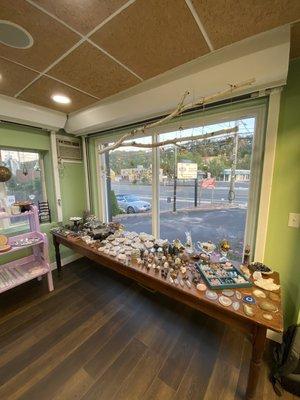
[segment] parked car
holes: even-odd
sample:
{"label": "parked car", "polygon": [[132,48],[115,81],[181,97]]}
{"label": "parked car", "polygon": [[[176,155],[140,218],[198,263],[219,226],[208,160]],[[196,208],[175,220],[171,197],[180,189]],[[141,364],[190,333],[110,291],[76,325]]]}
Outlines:
{"label": "parked car", "polygon": [[141,200],[138,196],[133,195],[129,195],[118,194],[116,197],[118,204],[118,206],[128,214],[146,212],[151,210],[151,204],[145,201]]}

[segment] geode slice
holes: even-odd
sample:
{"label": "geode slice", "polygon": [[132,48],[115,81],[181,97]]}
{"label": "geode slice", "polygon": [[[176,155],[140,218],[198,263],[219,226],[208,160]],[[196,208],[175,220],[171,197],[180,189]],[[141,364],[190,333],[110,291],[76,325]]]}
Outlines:
{"label": "geode slice", "polygon": [[243,307],[244,313],[248,316],[253,317],[255,315],[254,311],[252,307],[246,304],[244,304]]}
{"label": "geode slice", "polygon": [[278,311],[277,305],[276,307],[273,303],[272,303],[265,301],[264,301],[259,304],[259,306],[260,308],[265,311],[274,312]]}

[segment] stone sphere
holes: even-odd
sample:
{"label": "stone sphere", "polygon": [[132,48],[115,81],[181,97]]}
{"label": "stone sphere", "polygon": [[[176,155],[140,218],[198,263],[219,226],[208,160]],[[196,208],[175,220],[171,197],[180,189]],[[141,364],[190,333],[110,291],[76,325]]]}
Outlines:
{"label": "stone sphere", "polygon": [[0,182],[5,182],[9,180],[11,178],[12,174],[10,170],[6,167],[4,166],[0,166]]}

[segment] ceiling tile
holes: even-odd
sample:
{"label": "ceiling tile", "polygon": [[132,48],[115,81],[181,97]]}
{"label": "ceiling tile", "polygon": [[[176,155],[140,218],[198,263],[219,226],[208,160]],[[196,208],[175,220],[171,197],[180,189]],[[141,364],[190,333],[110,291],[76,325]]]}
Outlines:
{"label": "ceiling tile", "polygon": [[0,43],[0,54],[5,57],[18,62],[27,66],[41,71],[47,67],[78,41],[80,37],[64,26],[63,25],[23,0],[1,0],[0,15],[0,19],[10,21],[19,25],[26,29],[32,35],[34,42],[33,46],[27,49],[18,49],[10,47]]}
{"label": "ceiling tile", "polygon": [[[26,101],[42,106],[68,113],[90,105],[98,101],[96,99],[76,90],[50,78],[44,76],[39,79],[35,82],[22,93],[18,98],[22,100]],[[50,97],[55,94],[58,94],[68,96],[71,100],[71,104],[58,104],[54,102]]]}
{"label": "ceiling tile", "polygon": [[49,75],[61,80],[73,86],[100,98],[104,98],[133,86],[140,82],[136,77],[114,61],[94,46],[86,42],[82,44],[48,72]]}
{"label": "ceiling tile", "polygon": [[126,3],[127,0],[68,0],[52,1],[54,0],[35,0],[33,1],[66,23],[74,29],[83,34],[87,34],[89,32],[102,22]]}
{"label": "ceiling tile", "polygon": [[192,0],[195,8],[214,47],[219,48],[248,37],[271,29],[289,22],[295,21],[300,18],[300,0],[254,0],[250,1],[244,0]]}
{"label": "ceiling tile", "polygon": [[35,72],[4,59],[0,58],[0,93],[5,95],[12,96],[16,94],[22,89],[39,74]]}
{"label": "ceiling tile", "polygon": [[209,51],[206,43],[193,17],[184,0],[138,0],[115,17],[96,32],[91,39],[143,78],[150,78],[204,54]]}
{"label": "ceiling tile", "polygon": [[291,59],[295,58],[300,57],[300,22],[298,22],[298,23],[291,27],[291,44],[290,57]]}

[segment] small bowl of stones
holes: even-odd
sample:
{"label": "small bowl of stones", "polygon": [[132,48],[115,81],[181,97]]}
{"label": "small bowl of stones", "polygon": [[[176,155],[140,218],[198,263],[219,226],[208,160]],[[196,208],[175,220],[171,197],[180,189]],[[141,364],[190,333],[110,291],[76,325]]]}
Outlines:
{"label": "small bowl of stones", "polygon": [[261,272],[261,274],[268,275],[272,274],[273,272],[273,270],[264,264],[259,262],[254,262],[249,265],[250,272]]}

